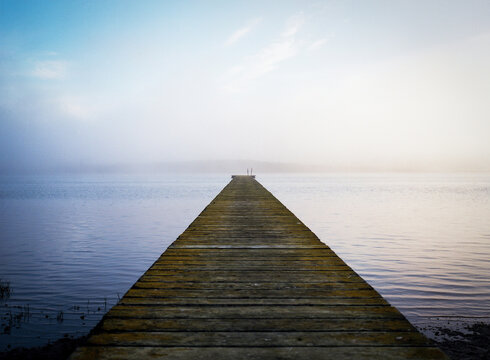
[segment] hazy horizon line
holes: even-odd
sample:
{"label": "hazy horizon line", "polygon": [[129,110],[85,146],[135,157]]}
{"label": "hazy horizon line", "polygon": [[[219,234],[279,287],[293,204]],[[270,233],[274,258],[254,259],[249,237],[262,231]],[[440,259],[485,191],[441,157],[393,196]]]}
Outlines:
{"label": "hazy horizon line", "polygon": [[247,169],[253,169],[254,174],[263,173],[490,173],[490,167],[466,166],[455,167],[444,164],[417,164],[384,165],[336,164],[302,164],[295,162],[283,162],[235,159],[231,160],[194,160],[127,163],[89,163],[83,162],[48,166],[26,167],[21,166],[0,168],[0,175],[45,174],[119,174],[158,173],[247,173]]}

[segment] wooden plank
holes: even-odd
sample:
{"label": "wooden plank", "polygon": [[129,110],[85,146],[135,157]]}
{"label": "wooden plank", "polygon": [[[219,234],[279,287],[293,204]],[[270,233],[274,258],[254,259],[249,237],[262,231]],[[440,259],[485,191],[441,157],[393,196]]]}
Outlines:
{"label": "wooden plank", "polygon": [[141,277],[117,304],[103,318],[90,337],[87,345],[72,354],[71,359],[226,359],[446,359],[445,355],[411,325],[400,312],[384,299],[272,195],[253,178],[236,176]]}
{"label": "wooden plank", "polygon": [[433,347],[342,347],[278,347],[260,348],[251,346],[243,347],[141,347],[87,346],[79,349],[71,356],[72,360],[92,359],[109,360],[128,360],[151,359],[184,360],[190,359],[211,360],[248,360],[252,359],[271,360],[289,360],[306,359],[311,360],[346,359],[367,360],[378,359],[389,360],[412,359],[430,359],[439,360],[448,358],[438,349]]}
{"label": "wooden plank", "polygon": [[304,256],[309,257],[315,257],[336,256],[336,254],[330,249],[326,247],[322,247],[314,249],[288,248],[262,248],[256,249],[252,248],[243,250],[241,249],[207,249],[177,248],[169,247],[164,254],[171,255],[203,257],[209,257],[213,256],[218,257],[253,257],[257,256],[260,257],[283,256],[300,257]]}
{"label": "wooden plank", "polygon": [[213,290],[171,289],[146,289],[133,288],[128,291],[126,297],[187,297],[210,298],[300,298],[305,297],[310,298],[314,297],[321,298],[379,298],[378,293],[372,289],[357,289],[353,290],[345,289],[339,289],[337,287],[329,289],[251,289]]}
{"label": "wooden plank", "polygon": [[361,278],[354,274],[342,274],[346,271],[333,272],[330,274],[316,274],[308,272],[281,272],[269,274],[263,273],[240,273],[242,274],[232,273],[228,274],[224,273],[220,273],[202,272],[202,274],[188,274],[184,273],[176,274],[168,274],[157,270],[153,270],[141,277],[143,281],[154,281],[156,277],[162,280],[180,282],[184,281],[225,282],[239,282],[243,281],[250,282],[263,282],[270,281],[271,276],[282,282],[289,280],[295,282],[299,282],[303,280],[307,282],[316,282],[320,283],[325,281],[334,282],[332,281],[347,282],[362,282]]}
{"label": "wooden plank", "polygon": [[[131,289],[176,289],[199,290],[229,290],[233,289],[242,290],[290,290],[302,289],[323,290],[327,289],[332,291],[353,290],[372,290],[373,288],[368,284],[364,282],[355,283],[323,282],[270,282],[270,280],[266,282],[252,282],[248,281],[238,282],[190,282],[186,281],[182,282],[173,282],[163,281],[157,276],[154,281],[138,281]],[[205,293],[199,293],[199,296],[205,296]],[[333,292],[328,295],[333,297]],[[377,292],[374,296],[378,296]]]}
{"label": "wooden plank", "polygon": [[265,318],[280,318],[297,319],[309,318],[338,319],[353,318],[357,319],[364,318],[380,318],[399,319],[404,318],[396,308],[389,306],[318,306],[264,306],[260,305],[240,306],[163,306],[159,305],[145,306],[131,306],[118,304],[111,309],[107,317],[150,319],[173,318],[192,318],[196,319],[209,318],[252,318],[256,319]]}
{"label": "wooden plank", "polygon": [[[319,266],[338,265],[347,265],[341,259],[336,257],[318,258],[312,260],[292,259],[280,257],[282,258],[263,259],[251,258],[245,262],[245,266],[285,266],[289,267],[294,266],[311,266],[315,265]],[[165,257],[158,260],[154,265],[155,266],[175,265],[181,268],[194,265],[211,266],[225,266],[223,267],[243,265],[234,260],[226,258],[227,259],[194,259],[175,257]]]}
{"label": "wooden plank", "polygon": [[175,270],[184,271],[226,271],[226,270],[243,272],[244,271],[254,272],[261,271],[330,271],[348,271],[351,269],[346,265],[313,265],[303,264],[301,267],[295,264],[291,265],[274,265],[268,266],[265,264],[259,264],[233,263],[228,265],[226,264],[170,264],[155,264],[151,269],[162,271],[177,271]]}
{"label": "wooden plank", "polygon": [[295,319],[294,322],[289,319],[280,318],[272,319],[245,319],[241,318],[225,319],[200,319],[198,322],[193,319],[140,319],[106,318],[101,324],[102,330],[110,332],[133,331],[233,331],[273,331],[277,332],[286,331],[359,331],[416,331],[414,327],[403,319],[342,319],[342,321],[326,321],[323,319]]}
{"label": "wooden plank", "polygon": [[235,332],[231,331],[223,332],[214,331],[200,332],[138,332],[105,332],[92,336],[89,340],[89,345],[118,346],[192,346],[196,347],[211,346],[234,346],[243,347],[252,344],[257,347],[298,347],[321,346],[329,347],[348,346],[400,346],[426,346],[430,344],[426,337],[417,332],[385,332],[381,331],[373,332],[369,331],[361,332],[272,332]]}
{"label": "wooden plank", "polygon": [[389,305],[384,299],[377,297],[368,297],[352,298],[334,297],[330,298],[318,297],[317,298],[311,297],[294,298],[286,297],[260,297],[244,298],[240,297],[236,298],[228,297],[215,298],[211,297],[188,297],[184,296],[176,297],[135,297],[125,296],[120,303],[122,305],[179,305],[183,306],[202,305],[272,305],[277,306],[292,305],[296,306],[301,305],[320,305],[324,306],[331,305]]}

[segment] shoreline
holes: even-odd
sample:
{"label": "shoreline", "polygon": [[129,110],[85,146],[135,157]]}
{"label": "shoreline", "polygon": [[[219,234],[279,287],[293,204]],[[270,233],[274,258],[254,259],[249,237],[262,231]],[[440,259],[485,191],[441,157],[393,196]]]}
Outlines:
{"label": "shoreline", "polygon": [[430,337],[439,348],[448,356],[453,360],[481,360],[490,359],[490,323],[478,322],[464,326],[461,331],[441,326],[435,327],[436,330],[435,335],[437,339]]}
{"label": "shoreline", "polygon": [[65,360],[72,354],[76,347],[80,346],[85,344],[88,337],[88,335],[76,338],[72,338],[66,337],[47,344],[43,346],[28,348],[23,347],[15,348],[11,350],[3,352],[0,352],[0,360],[40,360],[44,359],[57,360]]}
{"label": "shoreline", "polygon": [[[441,326],[437,328],[436,335],[438,339],[430,338],[451,360],[482,360],[490,358],[490,323],[479,322],[464,327],[464,331],[459,331]],[[63,338],[43,346],[28,348],[17,348],[4,352],[0,352],[0,360],[35,360],[39,359],[64,360],[68,358],[76,347],[83,345],[87,341],[88,335],[77,338]],[[422,329],[417,330],[422,331]]]}

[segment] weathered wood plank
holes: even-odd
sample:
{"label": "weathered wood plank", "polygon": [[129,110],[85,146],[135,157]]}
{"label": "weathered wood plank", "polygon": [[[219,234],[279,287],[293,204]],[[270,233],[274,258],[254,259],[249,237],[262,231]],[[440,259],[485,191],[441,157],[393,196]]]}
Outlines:
{"label": "weathered wood plank", "polygon": [[231,331],[223,332],[214,331],[200,332],[186,332],[105,332],[92,336],[89,340],[89,344],[93,345],[114,346],[195,346],[199,347],[208,346],[248,346],[252,344],[257,347],[298,347],[321,346],[335,347],[342,346],[425,346],[429,345],[428,339],[424,336],[417,332],[372,332],[368,331],[362,332],[264,332],[257,331],[251,332],[235,332]]}
{"label": "weathered wood plank", "polygon": [[325,306],[330,305],[388,305],[387,301],[378,297],[345,298],[334,297],[330,298],[320,297],[315,298],[311,297],[296,298],[284,297],[280,298],[262,297],[237,298],[229,297],[216,298],[204,297],[186,297],[182,296],[178,297],[135,297],[125,296],[120,302],[121,305],[180,305],[182,306],[201,305],[272,305],[277,306],[292,305],[296,306],[301,305],[321,305]]}
{"label": "weathered wood plank", "polygon": [[259,266],[284,266],[288,267],[295,266],[320,266],[343,265],[347,265],[340,258],[334,257],[316,258],[312,260],[305,260],[294,258],[268,258],[270,259],[253,258],[249,259],[243,263],[237,262],[236,260],[227,258],[223,259],[212,259],[214,258],[204,259],[183,258],[177,257],[164,257],[155,262],[154,266],[167,266],[174,265],[180,268],[196,265],[209,266],[222,266],[227,268],[230,266],[240,266],[244,265],[248,267]]}
{"label": "weathered wood plank", "polygon": [[399,319],[404,317],[396,308],[389,306],[280,306],[259,306],[255,305],[247,306],[203,306],[199,305],[195,306],[163,306],[159,305],[145,306],[134,306],[118,304],[112,308],[106,317],[137,318],[146,318],[150,319],[169,318],[192,318],[196,319],[207,318],[286,318],[294,319],[303,318],[345,319],[346,318],[380,318]]}
{"label": "weathered wood plank", "polygon": [[351,269],[346,265],[310,265],[304,264],[303,266],[293,265],[280,265],[268,266],[265,264],[254,265],[243,263],[234,263],[229,265],[223,264],[171,264],[156,264],[152,266],[152,269],[162,271],[181,271],[179,272],[188,271],[226,271],[226,270],[243,272],[244,271],[254,272],[261,271],[307,271],[348,271]]}
{"label": "weathered wood plank", "polygon": [[[176,289],[199,290],[229,290],[233,289],[242,290],[292,290],[301,289],[324,290],[336,291],[351,290],[374,290],[371,286],[364,282],[353,283],[345,282],[284,282],[252,282],[248,281],[240,282],[173,282],[163,281],[156,276],[154,281],[138,281],[131,289]],[[205,296],[207,293],[199,293],[199,296]],[[374,296],[378,297],[377,291]],[[334,296],[331,292],[329,296]]]}
{"label": "weathered wood plank", "polygon": [[438,360],[447,358],[439,349],[432,347],[329,347],[277,347],[261,348],[250,346],[242,347],[124,347],[94,346],[96,347],[84,347],[77,350],[72,356],[72,360],[90,359],[115,360],[163,359],[176,360],[198,359],[203,360],[248,360],[252,359],[275,360],[295,360],[299,359],[320,360],[328,360],[349,359],[364,360],[381,359],[385,360],[420,359],[431,359]]}
{"label": "weathered wood plank", "polygon": [[311,282],[322,282],[326,281],[331,282],[335,281],[344,282],[363,282],[362,278],[353,272],[349,271],[318,271],[320,272],[304,271],[300,272],[296,271],[258,272],[247,272],[245,273],[237,271],[223,272],[216,271],[182,272],[169,272],[150,269],[143,275],[143,280],[149,280],[156,277],[162,280],[175,281],[190,281],[221,282],[238,282],[242,281],[253,282],[270,281],[271,277],[280,281],[288,281],[298,282],[302,281]]}
{"label": "weathered wood plank", "polygon": [[184,289],[180,290],[172,289],[146,289],[132,288],[126,294],[127,297],[159,297],[161,298],[178,297],[219,298],[307,298],[311,298],[315,297],[320,298],[379,298],[378,293],[372,289],[365,289],[347,290],[335,288],[329,289],[282,289],[278,290],[274,289],[237,289],[227,290],[223,289],[219,290],[190,290]]}
{"label": "weathered wood plank", "polygon": [[255,249],[253,248],[241,250],[243,249],[198,249],[186,248],[188,249],[170,247],[166,250],[165,255],[193,256],[198,257],[207,257],[211,256],[220,257],[254,257],[289,256],[297,258],[305,256],[308,257],[313,257],[336,256],[336,254],[330,249],[326,247],[322,247],[313,249],[282,248],[265,248]]}
{"label": "weathered wood plank", "polygon": [[272,319],[245,319],[239,318],[225,319],[200,319],[198,322],[193,319],[139,319],[105,318],[101,324],[102,330],[112,332],[149,331],[248,331],[273,331],[277,332],[286,331],[360,331],[399,331],[404,332],[417,330],[404,319],[342,319],[342,321],[326,321],[323,319],[295,319],[294,322],[289,319],[280,318]]}

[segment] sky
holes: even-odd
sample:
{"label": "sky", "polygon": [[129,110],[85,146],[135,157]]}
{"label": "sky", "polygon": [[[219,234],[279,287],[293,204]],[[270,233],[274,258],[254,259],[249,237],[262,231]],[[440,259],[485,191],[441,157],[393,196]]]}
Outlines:
{"label": "sky", "polygon": [[161,162],[243,160],[317,165],[331,170],[402,171],[490,171],[490,2],[472,0],[362,1],[47,1],[0,0],[0,172],[5,173],[76,166],[109,166],[115,164],[152,164]]}

